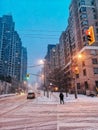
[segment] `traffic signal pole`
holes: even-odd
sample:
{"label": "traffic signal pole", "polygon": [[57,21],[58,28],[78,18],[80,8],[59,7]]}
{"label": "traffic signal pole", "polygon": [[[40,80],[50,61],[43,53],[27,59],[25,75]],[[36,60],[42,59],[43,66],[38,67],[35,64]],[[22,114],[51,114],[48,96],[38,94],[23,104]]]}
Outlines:
{"label": "traffic signal pole", "polygon": [[73,64],[75,64],[74,70],[71,71],[72,75],[72,78],[74,86],[73,85],[74,89],[74,94],[76,100],[78,98],[77,94],[77,90],[76,79],[76,74],[80,73],[79,72],[78,68],[76,64],[76,61],[75,63],[73,59],[71,55],[71,68],[73,68]]}
{"label": "traffic signal pole", "polygon": [[77,93],[77,88],[76,83],[76,79],[74,79],[74,86],[75,84],[74,88],[75,92],[74,91],[75,97],[76,100],[78,98]]}

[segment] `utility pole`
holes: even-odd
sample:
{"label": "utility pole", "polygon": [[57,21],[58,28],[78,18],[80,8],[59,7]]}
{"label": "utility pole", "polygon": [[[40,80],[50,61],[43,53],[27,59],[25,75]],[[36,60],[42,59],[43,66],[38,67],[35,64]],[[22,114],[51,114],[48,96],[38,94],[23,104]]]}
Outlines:
{"label": "utility pole", "polygon": [[45,88],[46,90],[45,81],[45,60],[44,63],[44,97],[45,95]]}
{"label": "utility pole", "polygon": [[45,64],[46,66],[45,61],[44,59],[44,97],[45,95],[45,91],[46,89],[47,97],[49,97],[48,85],[47,87],[46,85],[46,81],[45,83],[46,79],[45,81],[46,76],[45,78],[46,73]]}

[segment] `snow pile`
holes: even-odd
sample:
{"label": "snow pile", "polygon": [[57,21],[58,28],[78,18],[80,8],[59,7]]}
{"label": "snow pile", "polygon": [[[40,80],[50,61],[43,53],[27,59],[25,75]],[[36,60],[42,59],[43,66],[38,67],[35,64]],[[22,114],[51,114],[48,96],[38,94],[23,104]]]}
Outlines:
{"label": "snow pile", "polygon": [[[64,95],[64,102],[98,102],[98,97],[92,97],[84,95],[78,94],[76,99],[74,95],[75,94],[68,94],[68,96],[67,98],[65,92]],[[58,104],[59,102],[59,93],[54,93],[50,95],[48,96],[50,97],[46,97],[41,95],[41,96],[37,98],[38,103],[49,104]]]}
{"label": "snow pile", "polygon": [[1,98],[12,96],[15,96],[17,94],[2,94],[4,95],[0,95],[0,99]]}
{"label": "snow pile", "polygon": [[43,96],[39,96],[41,97],[37,97],[37,103],[42,104],[58,104],[58,100],[52,96],[51,97],[49,96],[50,97]]}

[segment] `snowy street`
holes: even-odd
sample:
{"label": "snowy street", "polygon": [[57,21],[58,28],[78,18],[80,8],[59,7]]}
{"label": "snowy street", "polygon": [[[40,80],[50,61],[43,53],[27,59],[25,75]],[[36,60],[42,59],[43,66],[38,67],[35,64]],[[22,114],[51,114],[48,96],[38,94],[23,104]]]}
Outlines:
{"label": "snowy street", "polygon": [[28,99],[27,101],[26,95],[19,95],[8,97],[0,98],[0,130],[97,130],[98,128],[98,97],[89,97],[82,95],[78,95],[78,99],[76,99],[75,100],[74,95],[70,95],[63,100],[65,100],[65,104],[60,104],[59,102],[59,98],[58,93],[51,94],[51,97],[48,98],[43,96],[43,94],[39,96],[34,99]]}

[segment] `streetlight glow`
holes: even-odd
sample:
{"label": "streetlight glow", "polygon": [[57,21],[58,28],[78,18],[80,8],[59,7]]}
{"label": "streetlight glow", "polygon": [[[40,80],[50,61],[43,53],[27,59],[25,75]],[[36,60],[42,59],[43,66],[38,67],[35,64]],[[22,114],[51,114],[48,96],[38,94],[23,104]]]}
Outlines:
{"label": "streetlight glow", "polygon": [[44,64],[44,60],[40,59],[42,60],[39,60],[40,65],[41,64]]}
{"label": "streetlight glow", "polygon": [[83,57],[82,54],[78,54],[78,58],[81,59]]}

